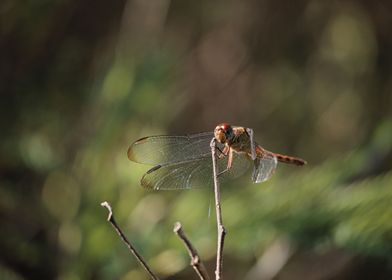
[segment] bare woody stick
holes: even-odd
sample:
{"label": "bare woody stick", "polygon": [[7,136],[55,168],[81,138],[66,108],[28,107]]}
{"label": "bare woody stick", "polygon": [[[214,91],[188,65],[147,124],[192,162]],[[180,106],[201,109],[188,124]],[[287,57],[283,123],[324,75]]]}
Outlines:
{"label": "bare woody stick", "polygon": [[226,231],[223,225],[222,218],[220,200],[220,192],[219,181],[217,177],[218,170],[216,159],[216,141],[213,137],[210,144],[212,157],[213,167],[214,190],[215,196],[216,215],[217,221],[217,230],[218,234],[217,247],[216,272],[215,270],[216,280],[220,280],[222,278],[223,250],[224,244],[224,240],[226,233]]}
{"label": "bare woody stick", "polygon": [[130,252],[131,252],[141,265],[146,271],[153,280],[159,280],[159,278],[155,275],[147,264],[142,257],[136,250],[123,233],[122,231],[115,221],[113,213],[112,208],[109,203],[105,201],[101,203],[101,206],[106,208],[109,212],[107,220],[109,221],[128,248]]}
{"label": "bare woody stick", "polygon": [[198,275],[200,279],[205,280],[210,280],[209,276],[206,269],[199,256],[196,249],[193,246],[190,241],[185,234],[185,233],[182,228],[182,226],[180,222],[176,222],[173,229],[174,233],[183,241],[191,259],[191,265],[194,269]]}

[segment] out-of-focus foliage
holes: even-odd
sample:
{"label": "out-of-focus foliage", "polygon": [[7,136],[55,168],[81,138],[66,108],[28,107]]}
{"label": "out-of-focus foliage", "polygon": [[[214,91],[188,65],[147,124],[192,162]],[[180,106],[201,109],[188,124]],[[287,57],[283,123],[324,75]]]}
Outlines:
{"label": "out-of-focus foliage", "polygon": [[222,121],[254,128],[258,142],[271,151],[302,156],[310,163],[303,168],[280,165],[272,179],[261,185],[251,185],[249,175],[222,187],[223,219],[228,232],[225,246],[224,269],[226,279],[390,279],[392,251],[392,70],[392,6],[389,1],[237,1],[75,1],[71,0],[19,2],[4,0],[0,3],[0,89],[1,93],[0,192],[0,279],[147,279],[146,275],[127,251],[106,220],[106,211],[99,206],[105,199],[111,202],[118,221],[134,244],[162,278],[179,279],[196,279],[183,246],[172,232],[173,222],[180,221],[213,275],[216,237],[212,190],[208,189],[177,192],[149,192],[139,187],[139,180],[148,167],[129,162],[125,153],[130,143],[141,137],[154,134],[184,134],[212,129]]}

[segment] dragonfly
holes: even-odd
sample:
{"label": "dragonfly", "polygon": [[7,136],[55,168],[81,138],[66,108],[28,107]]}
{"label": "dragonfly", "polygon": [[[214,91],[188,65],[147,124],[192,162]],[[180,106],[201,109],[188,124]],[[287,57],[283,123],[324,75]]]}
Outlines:
{"label": "dragonfly", "polygon": [[300,158],[271,152],[265,149],[253,140],[253,129],[239,126],[232,126],[227,123],[220,123],[213,131],[180,136],[161,135],[144,137],[131,144],[127,153],[130,161],[153,166],[142,176],[141,185],[147,189],[156,190],[164,190],[187,189],[212,186],[213,180],[213,171],[210,142],[214,138],[216,143],[218,175],[220,180],[231,180],[244,174],[253,166],[252,181],[259,184],[269,179],[274,172],[279,162],[301,166],[305,165],[306,161]]}

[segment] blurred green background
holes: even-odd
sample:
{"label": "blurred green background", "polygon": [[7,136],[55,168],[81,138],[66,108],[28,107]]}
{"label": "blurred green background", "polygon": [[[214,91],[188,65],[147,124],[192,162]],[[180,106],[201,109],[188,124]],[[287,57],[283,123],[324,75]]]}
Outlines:
{"label": "blurred green background", "polygon": [[21,1],[3,0],[0,4],[0,49],[1,131],[0,154],[0,279],[148,279],[107,222],[107,211],[99,205],[104,200],[111,202],[117,219],[129,238],[162,279],[197,279],[183,245],[172,232],[173,222],[180,221],[213,276],[215,260],[216,230],[214,211],[208,215],[214,197],[211,189],[167,192],[149,192],[140,187],[139,180],[148,167],[130,162],[126,157],[127,146],[140,137],[156,134],[185,134],[211,130],[222,121],[253,128],[258,142],[271,151],[300,156],[309,162],[304,168],[280,165],[272,179],[260,185],[252,184],[248,175],[222,187],[223,220],[228,231],[224,254],[224,279],[392,279],[392,5],[390,1],[185,1],[101,0]]}

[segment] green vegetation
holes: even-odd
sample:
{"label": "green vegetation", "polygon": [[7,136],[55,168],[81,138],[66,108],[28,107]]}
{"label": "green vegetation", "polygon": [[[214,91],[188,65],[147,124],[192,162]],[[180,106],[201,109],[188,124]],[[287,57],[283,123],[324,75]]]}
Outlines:
{"label": "green vegetation", "polygon": [[[309,162],[302,168],[280,164],[272,179],[262,184],[252,185],[249,174],[222,186],[223,220],[228,231],[224,254],[224,279],[242,279],[270,249],[274,243],[285,239],[292,249],[291,257],[278,273],[281,279],[392,279],[392,101],[391,96],[392,72],[390,19],[392,8],[387,0],[375,4],[360,2],[289,1],[237,2],[146,1],[71,1],[15,3],[7,0],[0,5],[1,22],[0,75],[1,102],[0,183],[0,279],[148,279],[106,221],[106,210],[99,205],[104,200],[111,202],[118,222],[140,252],[163,279],[196,279],[183,245],[172,232],[173,223],[180,221],[210,271],[214,270],[216,231],[212,191],[208,189],[183,191],[153,192],[142,189],[138,181],[149,167],[129,162],[126,154],[128,146],[140,137],[157,134],[186,134],[209,130],[222,121],[254,128],[257,142],[271,151],[300,156]],[[322,271],[300,257],[309,252],[314,254],[312,261],[322,260],[324,271],[321,278],[312,278],[299,269],[300,265]],[[328,266],[344,254],[350,261],[338,269]]]}

